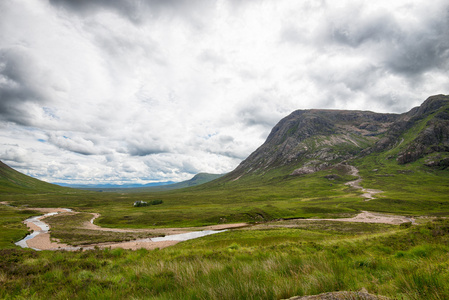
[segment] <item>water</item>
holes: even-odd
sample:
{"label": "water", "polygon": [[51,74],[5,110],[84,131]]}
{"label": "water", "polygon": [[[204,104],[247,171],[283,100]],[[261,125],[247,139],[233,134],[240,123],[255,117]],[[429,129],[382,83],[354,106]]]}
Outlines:
{"label": "water", "polygon": [[[153,242],[174,241],[185,241],[206,236],[209,235],[227,231],[226,229],[224,230],[208,230],[191,232],[179,234],[172,235],[168,235],[164,237],[158,237],[146,239],[136,240],[137,241],[149,241]],[[39,219],[44,217],[51,216],[58,214],[58,212],[52,212],[54,213],[49,213],[39,216],[35,216],[24,221],[26,222],[30,222],[34,224],[40,228],[41,230],[35,231],[28,235],[23,239],[15,243],[18,246],[25,248],[30,248],[40,252],[40,249],[33,248],[28,246],[27,241],[34,238],[40,234],[48,233],[49,229],[50,229],[48,225]],[[93,249],[93,247],[72,247],[53,249],[56,250],[73,250],[71,251],[82,249]],[[70,209],[64,209],[65,211],[69,212],[73,211]],[[93,223],[94,218],[90,221]]]}
{"label": "water", "polygon": [[159,237],[151,238],[150,240],[154,242],[169,241],[186,241],[192,239],[199,238],[205,236],[222,232],[226,231],[228,230],[205,230],[203,231],[199,231],[180,234],[170,235],[163,237]]}
{"label": "water", "polygon": [[[40,228],[40,230],[34,231],[30,234],[29,234],[23,239],[14,244],[23,248],[30,248],[39,251],[40,249],[29,247],[26,241],[34,238],[38,235],[41,234],[48,233],[49,229],[50,229],[48,225],[39,219],[43,217],[53,216],[54,215],[58,214],[58,212],[51,212],[53,213],[49,213],[39,216],[32,217],[30,218],[25,220],[24,222],[30,222],[34,224]],[[65,211],[69,212],[73,211],[70,209],[64,209]]]}

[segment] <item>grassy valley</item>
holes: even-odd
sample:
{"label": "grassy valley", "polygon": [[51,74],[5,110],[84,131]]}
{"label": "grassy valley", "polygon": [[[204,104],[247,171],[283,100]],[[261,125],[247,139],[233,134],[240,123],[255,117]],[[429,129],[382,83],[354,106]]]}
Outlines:
{"label": "grassy valley", "polygon": [[[41,182],[19,173],[2,164],[0,171],[1,229],[0,242],[0,298],[37,299],[49,298],[102,299],[281,299],[299,295],[313,295],[328,292],[366,290],[370,293],[396,299],[449,299],[449,170],[445,164],[449,154],[446,130],[447,96],[437,96],[425,102],[422,107],[401,115],[386,115],[362,112],[314,111],[300,111],[281,121],[264,144],[231,173],[203,184],[174,190],[97,192],[62,188]],[[86,245],[94,243],[130,240],[147,237],[143,231],[121,232],[87,230],[82,226],[92,218],[92,212],[101,214],[94,224],[107,228],[150,229],[179,228],[245,222],[248,226],[180,243],[168,248],[152,250],[96,249],[87,251],[36,251],[17,247],[13,244],[28,232],[21,221],[38,213],[32,209],[64,206],[80,212],[53,216],[46,219],[51,226],[52,237],[71,245]],[[334,220],[356,216],[363,211],[404,216],[411,222],[381,223],[341,222]],[[363,190],[346,184],[360,177],[362,188],[381,190],[370,200],[366,198]],[[135,201],[157,202],[162,204],[139,207],[132,206]],[[352,172],[350,165],[358,169],[358,175]]]}

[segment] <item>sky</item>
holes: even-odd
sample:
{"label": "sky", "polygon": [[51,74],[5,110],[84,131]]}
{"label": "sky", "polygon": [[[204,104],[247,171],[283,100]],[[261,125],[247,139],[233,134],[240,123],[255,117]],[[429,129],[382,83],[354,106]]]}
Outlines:
{"label": "sky", "polygon": [[217,173],[229,172],[263,143],[274,125],[296,109],[353,109],[380,112],[403,113],[420,104],[431,95],[449,93],[449,2],[445,0],[374,1],[304,0],[146,0],[0,0],[0,160],[19,171],[44,181],[74,184],[127,184],[185,180],[200,172]]}

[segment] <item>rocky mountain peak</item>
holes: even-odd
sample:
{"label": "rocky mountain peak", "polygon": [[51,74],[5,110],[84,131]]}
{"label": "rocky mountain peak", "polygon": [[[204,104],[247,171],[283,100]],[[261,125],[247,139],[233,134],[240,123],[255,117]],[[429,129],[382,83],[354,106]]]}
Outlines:
{"label": "rocky mountain peak", "polygon": [[[404,114],[396,114],[376,113],[368,111],[332,110],[322,110],[316,109],[295,111],[283,119],[273,128],[266,141],[234,170],[226,177],[235,179],[248,174],[258,174],[262,175],[273,169],[284,168],[292,174],[304,174],[314,172],[350,159],[376,152],[386,151],[404,143],[402,151],[397,156],[398,163],[405,163],[413,161],[433,151],[449,151],[449,96],[441,95],[429,97],[422,105]],[[407,132],[414,138],[410,141],[402,141],[403,135]],[[427,124],[419,123],[426,119]]]}

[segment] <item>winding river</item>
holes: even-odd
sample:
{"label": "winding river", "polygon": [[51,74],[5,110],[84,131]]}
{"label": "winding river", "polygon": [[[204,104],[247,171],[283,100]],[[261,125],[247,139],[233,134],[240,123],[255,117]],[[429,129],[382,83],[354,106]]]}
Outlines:
{"label": "winding river", "polygon": [[[94,244],[85,246],[71,246],[50,241],[50,236],[49,234],[50,226],[42,220],[46,218],[60,213],[73,212],[71,209],[57,209],[60,211],[55,211],[39,216],[32,217],[23,221],[33,232],[28,235],[23,239],[15,243],[18,246],[25,248],[30,248],[37,251],[44,250],[66,250],[70,251],[95,249],[95,247],[104,248],[117,248],[119,247],[127,249],[148,248],[146,249],[162,248],[174,245],[179,242],[185,241],[202,237],[226,231],[229,229],[215,230],[204,230],[168,235],[161,237],[148,238],[115,243]],[[33,241],[40,238],[41,240],[40,244],[35,241]],[[91,221],[93,224],[94,217]],[[231,225],[230,227],[235,227]]]}

